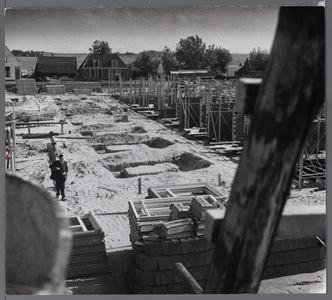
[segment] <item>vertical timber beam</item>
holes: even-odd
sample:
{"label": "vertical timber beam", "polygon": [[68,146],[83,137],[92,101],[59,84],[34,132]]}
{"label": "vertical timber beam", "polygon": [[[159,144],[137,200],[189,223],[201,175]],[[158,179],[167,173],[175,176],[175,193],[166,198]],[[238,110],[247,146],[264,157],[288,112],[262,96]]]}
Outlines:
{"label": "vertical timber beam", "polygon": [[224,220],[215,245],[213,261],[204,290],[204,294],[224,294],[257,293],[269,251],[288,196],[296,164],[304,145],[313,120],[323,103],[325,95],[325,28],[324,7],[285,7],[280,8],[278,25],[268,64],[253,112],[252,122],[232,187]]}

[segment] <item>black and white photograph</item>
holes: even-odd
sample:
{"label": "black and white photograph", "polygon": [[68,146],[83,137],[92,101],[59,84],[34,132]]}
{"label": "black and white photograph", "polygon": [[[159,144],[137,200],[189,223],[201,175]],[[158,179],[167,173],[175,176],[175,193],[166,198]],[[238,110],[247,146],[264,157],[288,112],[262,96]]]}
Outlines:
{"label": "black and white photograph", "polygon": [[326,181],[326,17],[325,0],[309,6],[243,6],[237,5],[161,6],[49,7],[10,7],[5,9],[4,139],[5,193],[5,295],[155,295],[224,294],[327,294]]}

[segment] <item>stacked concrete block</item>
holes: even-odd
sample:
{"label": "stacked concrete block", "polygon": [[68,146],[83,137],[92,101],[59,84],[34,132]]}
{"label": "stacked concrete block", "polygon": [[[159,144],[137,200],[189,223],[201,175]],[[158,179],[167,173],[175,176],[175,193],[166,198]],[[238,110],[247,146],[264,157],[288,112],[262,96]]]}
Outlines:
{"label": "stacked concrete block", "polygon": [[66,92],[66,90],[65,85],[46,85],[46,93],[50,95],[58,95],[65,94]]}
{"label": "stacked concrete block", "polygon": [[[164,186],[155,186],[148,189],[149,196],[155,198],[129,202],[130,238],[135,258],[129,263],[132,270],[131,284],[134,294],[185,294],[179,279],[173,270],[175,263],[179,262],[183,264],[198,283],[203,285],[208,275],[208,271],[212,260],[213,246],[202,235],[200,231],[195,228],[200,222],[204,222],[205,210],[209,208],[223,209],[222,200],[226,198],[205,184],[192,184],[188,185]],[[194,218],[197,224],[195,225]]]}
{"label": "stacked concrete block", "polygon": [[187,269],[195,279],[198,282],[203,285],[208,275],[209,267],[212,260],[213,246],[206,241],[203,237],[193,237],[189,238],[171,239],[160,238],[153,242],[145,240],[140,243],[133,244],[134,255],[135,259],[129,263],[132,270],[131,285],[133,294],[181,294],[185,293],[179,279],[173,270],[175,262],[181,262]]}
{"label": "stacked concrete block", "polygon": [[263,279],[267,279],[293,275],[304,273],[310,273],[325,269],[326,267],[326,249],[322,244],[317,237],[302,237],[304,238],[284,239],[278,239],[273,242],[263,275]]}
{"label": "stacked concrete block", "polygon": [[110,272],[110,267],[104,241],[105,234],[92,213],[82,216],[73,216],[69,217],[70,227],[73,235],[72,248],[67,271],[67,278],[75,278],[106,273]]}
{"label": "stacked concrete block", "polygon": [[17,83],[17,94],[20,95],[35,95],[36,93],[36,84],[34,79],[19,79],[21,80],[17,80],[16,85]]}

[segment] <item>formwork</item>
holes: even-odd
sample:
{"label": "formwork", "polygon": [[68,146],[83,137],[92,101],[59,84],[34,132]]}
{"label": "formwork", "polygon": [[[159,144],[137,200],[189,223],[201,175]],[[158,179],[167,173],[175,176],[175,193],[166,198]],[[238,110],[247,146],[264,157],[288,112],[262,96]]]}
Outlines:
{"label": "formwork", "polygon": [[107,273],[110,272],[110,268],[104,240],[105,234],[104,232],[98,223],[93,213],[91,213],[81,216],[74,215],[68,217],[73,237],[72,247],[67,270],[67,279],[87,276]]}
{"label": "formwork", "polygon": [[181,109],[180,118],[180,125],[184,128],[191,128],[196,127],[200,128],[203,127],[206,122],[205,117],[205,108],[201,97],[195,97],[187,98],[189,97],[185,97],[181,99],[182,101],[180,105]]}

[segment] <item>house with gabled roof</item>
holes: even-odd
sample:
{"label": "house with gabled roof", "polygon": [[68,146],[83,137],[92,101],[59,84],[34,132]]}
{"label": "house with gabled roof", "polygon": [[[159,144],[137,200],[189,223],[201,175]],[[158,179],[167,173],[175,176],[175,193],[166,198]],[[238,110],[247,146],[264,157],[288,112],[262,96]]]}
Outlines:
{"label": "house with gabled roof", "polygon": [[43,80],[46,78],[53,78],[58,79],[62,77],[75,78],[77,74],[77,61],[75,57],[45,56],[38,56],[34,76],[38,80]]}
{"label": "house with gabled roof", "polygon": [[21,79],[21,64],[19,59],[9,50],[7,46],[5,46],[5,81],[7,82],[11,82],[9,81],[15,82],[15,80]]}
{"label": "house with gabled roof", "polygon": [[235,72],[235,75],[238,77],[248,77],[259,78],[263,77],[264,72],[267,64],[267,61],[257,60],[250,60],[247,58],[243,65],[240,69]]}
{"label": "house with gabled roof", "polygon": [[132,72],[118,55],[111,53],[106,54],[89,54],[86,58],[82,63],[78,69],[78,76],[83,80],[88,80],[92,81],[101,80],[116,79],[119,74],[123,80],[128,80],[132,77]]}

